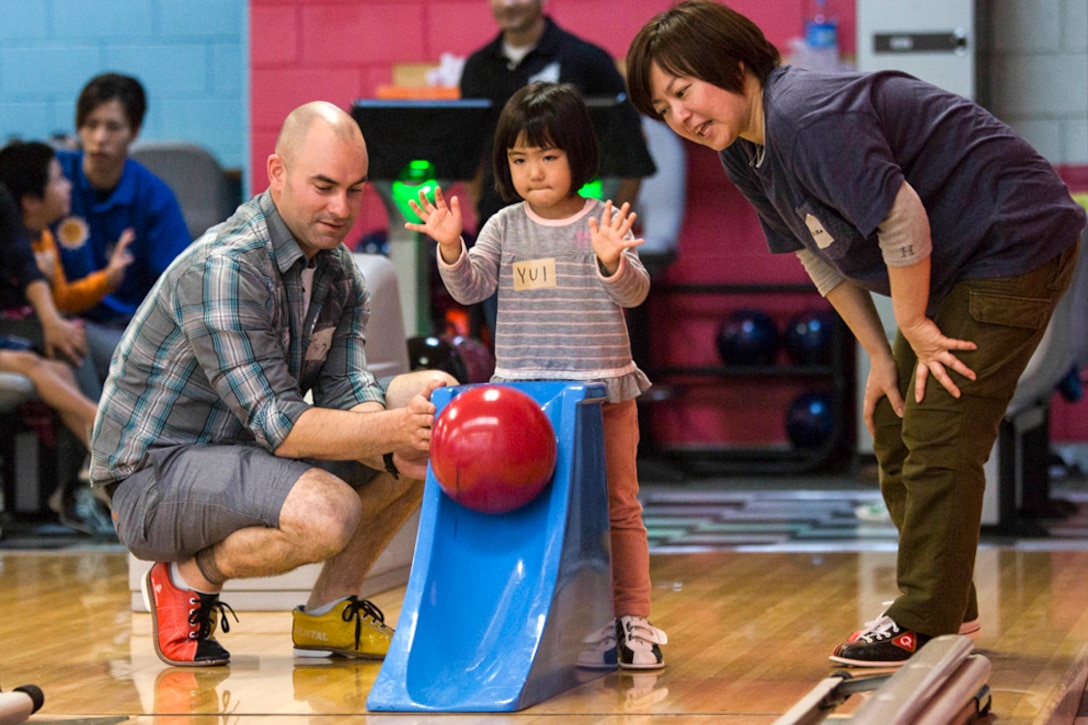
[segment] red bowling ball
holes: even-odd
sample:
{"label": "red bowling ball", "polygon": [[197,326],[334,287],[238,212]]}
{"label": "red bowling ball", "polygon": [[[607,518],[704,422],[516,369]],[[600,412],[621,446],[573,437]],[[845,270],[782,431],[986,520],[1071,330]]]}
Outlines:
{"label": "red bowling ball", "polygon": [[532,397],[513,387],[501,385],[483,385],[471,388],[453,398],[440,413],[433,429],[430,450],[430,464],[436,479],[445,493],[466,507],[484,513],[498,514],[515,510],[534,500],[547,485],[554,471],[557,453],[557,439],[548,417]]}

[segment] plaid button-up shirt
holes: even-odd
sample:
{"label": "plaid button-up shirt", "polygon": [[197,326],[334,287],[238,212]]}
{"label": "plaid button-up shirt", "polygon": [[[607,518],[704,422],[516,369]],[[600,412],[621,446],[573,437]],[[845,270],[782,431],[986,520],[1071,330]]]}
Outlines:
{"label": "plaid button-up shirt", "polygon": [[[320,252],[309,263],[265,192],[240,206],[229,220],[213,228],[190,246],[165,272],[135,315],[115,353],[97,415],[90,477],[97,486],[119,481],[145,465],[147,451],[152,447],[185,444],[250,444],[273,451],[283,443],[298,417],[311,406],[303,397],[312,390],[314,405],[345,410],[368,401],[384,402],[383,391],[367,368],[364,346],[370,294],[349,250],[344,247]],[[303,270],[315,266],[309,306],[304,309]]]}

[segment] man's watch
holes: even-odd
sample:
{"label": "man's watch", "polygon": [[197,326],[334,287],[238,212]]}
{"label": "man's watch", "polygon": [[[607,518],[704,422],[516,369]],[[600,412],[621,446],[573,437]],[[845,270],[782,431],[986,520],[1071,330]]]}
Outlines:
{"label": "man's watch", "polygon": [[383,459],[385,471],[391,475],[394,480],[399,480],[400,473],[395,464],[394,459],[394,452],[388,452],[383,455]]}

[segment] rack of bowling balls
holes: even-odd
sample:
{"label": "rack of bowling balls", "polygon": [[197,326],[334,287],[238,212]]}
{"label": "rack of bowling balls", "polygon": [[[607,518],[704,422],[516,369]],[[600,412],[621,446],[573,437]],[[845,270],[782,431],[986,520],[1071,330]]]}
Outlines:
{"label": "rack of bowling balls", "polygon": [[646,405],[640,406],[642,434],[641,457],[673,467],[690,476],[763,473],[774,474],[804,473],[847,464],[854,424],[854,345],[844,322],[809,282],[665,282],[653,288],[651,317],[658,322],[651,337],[651,353],[644,368],[654,385]]}
{"label": "rack of bowling balls", "polygon": [[[764,372],[776,374],[796,374],[804,370],[829,368],[834,364],[840,323],[834,311],[823,308],[805,309],[791,315],[781,328],[771,315],[757,308],[747,307],[728,312],[718,327],[715,342],[718,355],[727,372],[746,374]],[[832,391],[825,386],[817,386],[793,398],[784,412],[783,422],[787,438],[795,449],[816,449],[826,446],[836,434],[844,411]],[[778,365],[780,350],[784,350],[789,367]]]}

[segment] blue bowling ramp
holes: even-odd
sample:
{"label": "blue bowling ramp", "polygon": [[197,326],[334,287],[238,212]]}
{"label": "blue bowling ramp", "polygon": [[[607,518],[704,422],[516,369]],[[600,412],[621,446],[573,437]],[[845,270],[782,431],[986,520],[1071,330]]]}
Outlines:
{"label": "blue bowling ramp", "polygon": [[[391,647],[367,700],[367,708],[373,711],[491,712],[520,710],[608,672],[575,667],[583,638],[601,628],[613,617],[601,411],[604,386],[549,382],[510,384],[539,401],[558,437],[557,465],[551,482],[532,503],[506,514],[486,514],[467,509],[442,492],[430,468],[427,475],[415,553],[405,599]],[[436,389],[432,396],[439,413],[455,396],[472,386]]]}

